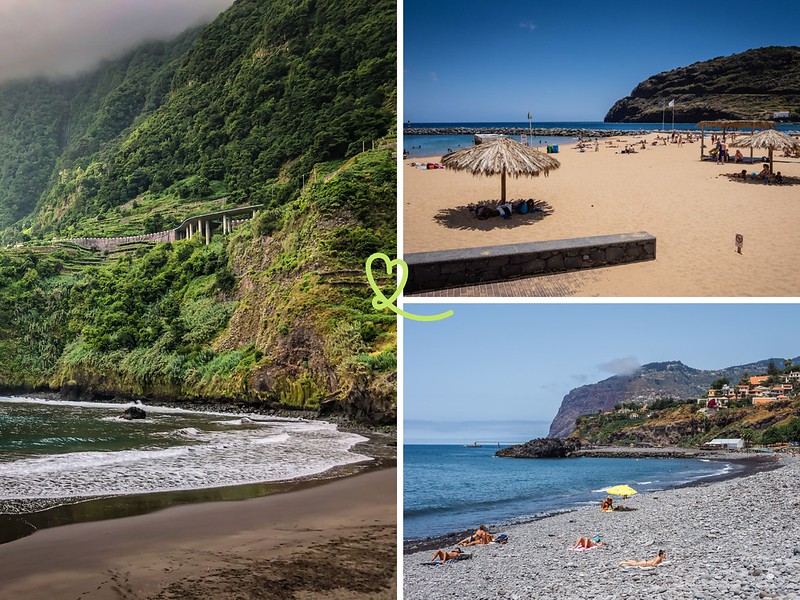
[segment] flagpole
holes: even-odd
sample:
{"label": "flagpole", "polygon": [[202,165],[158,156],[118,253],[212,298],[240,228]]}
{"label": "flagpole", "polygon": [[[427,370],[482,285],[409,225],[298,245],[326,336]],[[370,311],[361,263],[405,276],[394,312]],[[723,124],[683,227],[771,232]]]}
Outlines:
{"label": "flagpole", "polygon": [[529,140],[528,145],[531,146],[535,147],[533,143],[532,126],[532,116],[530,111],[528,112],[529,128]]}
{"label": "flagpole", "polygon": [[674,101],[673,99],[672,112],[672,130],[674,134],[675,128],[675,120],[674,105]]}

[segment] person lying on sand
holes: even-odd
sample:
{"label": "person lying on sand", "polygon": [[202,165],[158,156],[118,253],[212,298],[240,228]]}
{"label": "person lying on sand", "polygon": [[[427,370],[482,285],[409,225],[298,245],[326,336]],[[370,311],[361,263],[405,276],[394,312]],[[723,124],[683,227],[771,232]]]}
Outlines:
{"label": "person lying on sand", "polygon": [[601,541],[601,536],[596,536],[590,539],[590,538],[583,536],[578,538],[578,540],[572,549],[576,550],[580,548],[584,548],[587,549],[598,546],[603,546],[606,544]]}
{"label": "person lying on sand", "polygon": [[727,173],[726,176],[730,178],[740,179],[745,180],[747,179],[747,173],[746,169],[742,169],[742,171],[738,173]]}
{"label": "person lying on sand", "polygon": [[480,524],[478,528],[474,534],[458,542],[458,546],[484,545],[492,542],[493,536],[487,530],[485,524]]}
{"label": "person lying on sand", "polygon": [[462,553],[461,549],[456,546],[452,552],[446,552],[442,549],[438,549],[430,561],[433,562],[440,558],[443,564],[449,560],[460,558]]}
{"label": "person lying on sand", "polygon": [[650,560],[644,561],[646,560],[635,561],[637,560],[628,560],[620,562],[618,566],[626,566],[649,567],[654,567],[658,565],[663,561],[666,556],[666,552],[663,550],[659,550],[658,556]]}

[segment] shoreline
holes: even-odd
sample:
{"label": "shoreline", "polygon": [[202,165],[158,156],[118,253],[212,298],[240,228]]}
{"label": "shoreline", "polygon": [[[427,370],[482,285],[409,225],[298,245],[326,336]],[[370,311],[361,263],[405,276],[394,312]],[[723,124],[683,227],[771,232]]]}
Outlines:
{"label": "shoreline", "polygon": [[[800,567],[800,547],[795,536],[800,520],[796,508],[797,481],[800,474],[800,459],[784,454],[776,463],[781,466],[726,480],[635,496],[629,501],[635,512],[607,513],[589,508],[506,528],[509,543],[468,548],[473,559],[441,566],[422,566],[432,555],[427,551],[404,555],[404,596],[405,600],[475,597],[527,598],[531,597],[572,599],[669,597],[678,600],[702,598],[800,598],[800,582],[795,575]],[[620,560],[653,558],[661,548],[667,552],[664,563],[648,570],[618,567]],[[570,549],[579,536],[601,536],[605,545],[583,553]]]}
{"label": "shoreline", "polygon": [[[346,425],[320,418],[312,419],[335,424],[339,431],[357,434],[367,439],[355,444],[351,450],[372,459],[332,467],[316,474],[291,479],[205,488],[95,497],[89,497],[32,513],[0,514],[0,548],[45,530],[75,525],[147,515],[172,508],[208,503],[231,502],[276,496],[314,487],[360,474],[397,468],[396,430],[374,429]],[[166,407],[207,414],[217,410],[195,410],[184,405],[144,404],[144,408]],[[13,396],[13,398],[62,402],[76,402],[54,397]],[[248,414],[270,417],[279,415],[252,412]],[[101,403],[127,405],[131,402],[103,402]],[[223,414],[246,416],[231,410]],[[98,404],[102,401],[79,400],[87,403]]]}
{"label": "shoreline", "polygon": [[174,507],[145,515],[52,528],[8,544],[0,545],[0,596],[30,600],[57,598],[106,599],[198,599],[238,597],[279,598],[289,595],[332,598],[394,598],[397,583],[394,546],[396,539],[396,469],[389,468],[333,480],[281,494],[235,502],[213,502]]}
{"label": "shoreline", "polygon": [[[699,478],[692,481],[652,493],[698,487],[724,481],[748,477],[764,471],[776,469],[782,466],[776,456],[757,455],[743,456],[733,453],[724,453],[714,452],[701,458],[694,456],[687,456],[683,457],[723,463],[733,463],[743,468],[740,470]],[[475,528],[418,539],[412,538],[403,540],[403,554],[407,555],[425,551],[432,552],[440,548],[445,548],[454,546],[456,542],[469,536],[474,532]],[[554,510],[541,516],[534,516],[514,523],[511,528],[555,517],[559,515],[585,510],[591,510],[595,507]],[[603,457],[630,458],[614,453],[610,447]],[[487,523],[490,530],[500,533],[496,528],[502,525]],[[667,460],[674,457],[656,456],[651,455],[647,458],[661,458]],[[618,448],[622,453],[630,449]],[[520,460],[536,460],[534,459],[516,459]],[[641,498],[647,494],[640,494]]]}

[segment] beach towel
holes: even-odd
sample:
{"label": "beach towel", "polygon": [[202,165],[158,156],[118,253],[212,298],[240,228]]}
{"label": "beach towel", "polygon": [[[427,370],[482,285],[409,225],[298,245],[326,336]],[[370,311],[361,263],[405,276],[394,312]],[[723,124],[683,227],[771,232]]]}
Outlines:
{"label": "beach towel", "polygon": [[505,534],[500,534],[494,539],[493,543],[504,544],[508,542],[508,536]]}
{"label": "beach towel", "polygon": [[439,560],[435,561],[427,561],[420,563],[421,565],[428,566],[446,565],[455,562],[472,558],[472,554],[467,553],[463,553],[458,557],[449,559],[446,563]]}
{"label": "beach towel", "polygon": [[576,551],[582,552],[590,550],[601,547],[604,547],[602,546],[596,545],[588,548],[582,546],[578,547],[570,547],[571,550]]}

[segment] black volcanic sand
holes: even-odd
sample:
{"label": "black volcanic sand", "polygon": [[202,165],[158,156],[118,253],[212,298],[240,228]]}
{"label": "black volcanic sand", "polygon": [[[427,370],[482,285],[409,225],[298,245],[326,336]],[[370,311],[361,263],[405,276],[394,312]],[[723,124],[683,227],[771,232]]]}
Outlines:
{"label": "black volcanic sand", "polygon": [[371,461],[340,466],[312,476],[288,481],[262,483],[204,489],[137,494],[89,499],[56,507],[35,513],[18,515],[8,514],[0,515],[0,544],[5,544],[32,534],[39,530],[67,525],[142,515],[173,507],[206,502],[236,501],[275,495],[310,488],[339,478],[372,471],[396,467],[396,437],[394,432],[379,432],[339,426],[340,431],[349,431],[367,437],[367,441],[357,444],[352,451],[371,457]]}
{"label": "black volcanic sand", "polygon": [[397,597],[396,526],[396,469],[383,469],[298,488],[286,493],[235,502],[211,502],[174,507],[144,515],[46,529],[0,547],[0,598],[35,600],[67,599],[94,600],[211,600],[303,598],[390,600]]}
{"label": "black volcanic sand", "polygon": [[[703,459],[735,464],[741,468],[722,474],[696,480],[670,489],[676,489],[696,487],[726,480],[749,476],[759,472],[772,470],[782,466],[776,456],[754,455],[743,457],[737,454],[733,454],[734,458],[728,458],[726,454],[719,455],[715,454],[714,458],[705,455]],[[473,529],[420,539],[403,539],[403,554],[410,554],[422,551],[434,551],[440,548],[444,549],[453,547],[459,541],[473,534],[479,523],[476,523]],[[525,523],[547,518],[553,515],[547,515],[523,521],[519,521],[515,524]],[[490,531],[501,533],[493,524],[488,524]]]}

